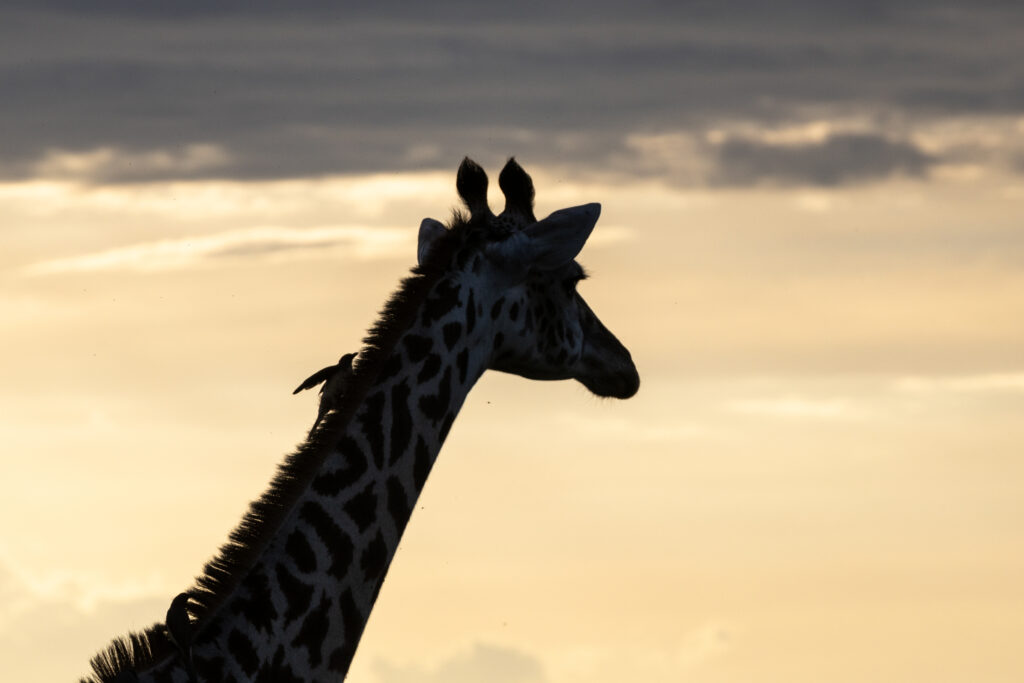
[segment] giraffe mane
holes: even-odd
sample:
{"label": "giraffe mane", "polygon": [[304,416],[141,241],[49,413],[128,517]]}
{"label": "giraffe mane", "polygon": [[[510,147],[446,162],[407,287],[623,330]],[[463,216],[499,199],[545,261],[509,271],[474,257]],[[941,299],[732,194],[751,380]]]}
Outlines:
{"label": "giraffe mane", "polygon": [[[365,337],[353,368],[353,374],[336,409],[329,413],[296,450],[285,457],[264,493],[250,504],[241,521],[229,535],[228,540],[205,566],[189,591],[188,612],[198,635],[228,598],[263,551],[344,431],[403,333],[409,327],[431,288],[448,270],[454,255],[472,238],[481,236],[486,216],[469,216],[455,208],[446,234],[430,252],[426,262],[414,267],[387,301]],[[178,653],[162,622],[118,638],[91,659],[92,675],[80,679],[80,683],[112,683],[123,670],[143,671]]]}

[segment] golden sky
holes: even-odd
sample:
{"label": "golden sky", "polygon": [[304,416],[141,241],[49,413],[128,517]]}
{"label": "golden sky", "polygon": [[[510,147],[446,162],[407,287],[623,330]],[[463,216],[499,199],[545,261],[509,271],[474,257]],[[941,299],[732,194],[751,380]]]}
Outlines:
{"label": "golden sky", "polygon": [[[541,383],[488,373],[471,393],[416,508],[348,678],[352,683],[608,683],[624,681],[722,683],[1019,681],[1024,677],[1024,420],[1024,154],[1024,109],[1018,104],[968,110],[946,104],[879,115],[864,74],[847,74],[850,102],[822,102],[778,88],[796,103],[782,116],[708,96],[722,118],[685,119],[683,105],[636,101],[650,117],[616,127],[579,108],[581,130],[551,124],[530,105],[493,128],[467,128],[464,147],[442,130],[383,121],[420,146],[378,139],[379,159],[290,145],[287,131],[267,145],[233,98],[212,99],[243,131],[172,136],[146,148],[139,114],[112,109],[111,131],[47,139],[25,115],[25,138],[2,158],[0,281],[0,435],[4,473],[0,490],[0,680],[74,680],[110,638],[162,618],[171,597],[186,588],[314,420],[316,396],[290,394],[301,378],[356,347],[380,306],[414,260],[416,229],[423,216],[445,219],[457,203],[453,173],[464,153],[494,165],[514,153],[536,182],[538,215],[583,202],[602,202],[602,217],[580,260],[593,275],[580,288],[592,307],[632,352],[644,383],[630,401],[598,400],[573,383]],[[678,16],[678,36],[655,20],[644,24],[657,45],[684,47],[696,40]],[[683,49],[629,67],[639,79],[689,63]],[[866,33],[835,29],[851,65],[872,52]],[[736,46],[759,45],[746,24],[706,19]],[[49,27],[100,30],[98,18],[54,10]],[[712,59],[699,65],[737,93],[750,83]],[[254,24],[246,41],[265,40],[278,63],[287,37]],[[514,62],[533,63],[539,47],[510,28]],[[127,18],[181,46],[180,24],[160,35],[160,17]],[[510,92],[546,92],[544,83],[512,78]],[[134,33],[119,44],[129,60],[142,49]],[[399,70],[418,60],[398,52],[385,65]],[[877,86],[900,90],[899,78],[883,72]],[[219,36],[216,16],[196,27]],[[981,59],[965,41],[951,51]],[[280,172],[260,153],[279,153]],[[569,44],[591,45],[583,30]]]}

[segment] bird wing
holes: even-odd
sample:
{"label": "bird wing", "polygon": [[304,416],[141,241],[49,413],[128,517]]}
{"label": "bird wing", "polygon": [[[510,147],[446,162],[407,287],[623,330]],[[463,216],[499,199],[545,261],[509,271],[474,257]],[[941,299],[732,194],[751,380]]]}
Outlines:
{"label": "bird wing", "polygon": [[301,383],[293,392],[294,395],[300,392],[300,391],[313,388],[330,378],[338,369],[338,365],[333,365],[324,368],[316,372]]}

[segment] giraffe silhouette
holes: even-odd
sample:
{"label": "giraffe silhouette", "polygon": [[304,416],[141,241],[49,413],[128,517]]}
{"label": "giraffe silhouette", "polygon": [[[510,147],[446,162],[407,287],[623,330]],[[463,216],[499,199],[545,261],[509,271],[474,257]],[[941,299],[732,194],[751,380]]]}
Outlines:
{"label": "giraffe silhouette", "polygon": [[598,221],[600,205],[588,204],[557,211],[539,221],[533,216],[533,181],[512,158],[498,177],[507,206],[496,216],[486,201],[488,178],[483,169],[467,158],[460,165],[455,186],[470,212],[457,212],[449,226],[428,218],[420,223],[416,266],[391,297],[358,352],[340,395],[298,451],[286,458],[268,491],[256,502],[190,591],[175,599],[166,622],[119,639],[93,659],[89,683],[136,680],[142,682],[340,681],[344,678],[399,541],[446,436],[471,387],[488,368],[542,380],[576,379],[597,396],[628,398],[639,389],[639,376],[627,349],[605,328],[575,288],[586,275],[575,259]]}

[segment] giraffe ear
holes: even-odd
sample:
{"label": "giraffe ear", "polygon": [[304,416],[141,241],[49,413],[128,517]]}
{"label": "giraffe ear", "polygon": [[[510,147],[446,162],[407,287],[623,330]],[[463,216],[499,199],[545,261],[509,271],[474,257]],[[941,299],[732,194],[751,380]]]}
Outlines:
{"label": "giraffe ear", "polygon": [[553,270],[570,262],[579,253],[593,229],[600,214],[600,204],[593,203],[554,212],[546,218],[510,235],[504,239],[488,246],[487,255],[509,282],[521,282],[531,269],[544,270]]}
{"label": "giraffe ear", "polygon": [[529,240],[532,262],[528,265],[541,270],[551,270],[566,264],[577,256],[594,228],[599,217],[601,208],[599,203],[591,203],[557,211],[528,227],[524,231]]}
{"label": "giraffe ear", "polygon": [[443,224],[438,221],[431,218],[426,218],[422,220],[419,230],[418,239],[417,262],[422,266],[426,261],[433,247],[447,234],[447,230]]}

